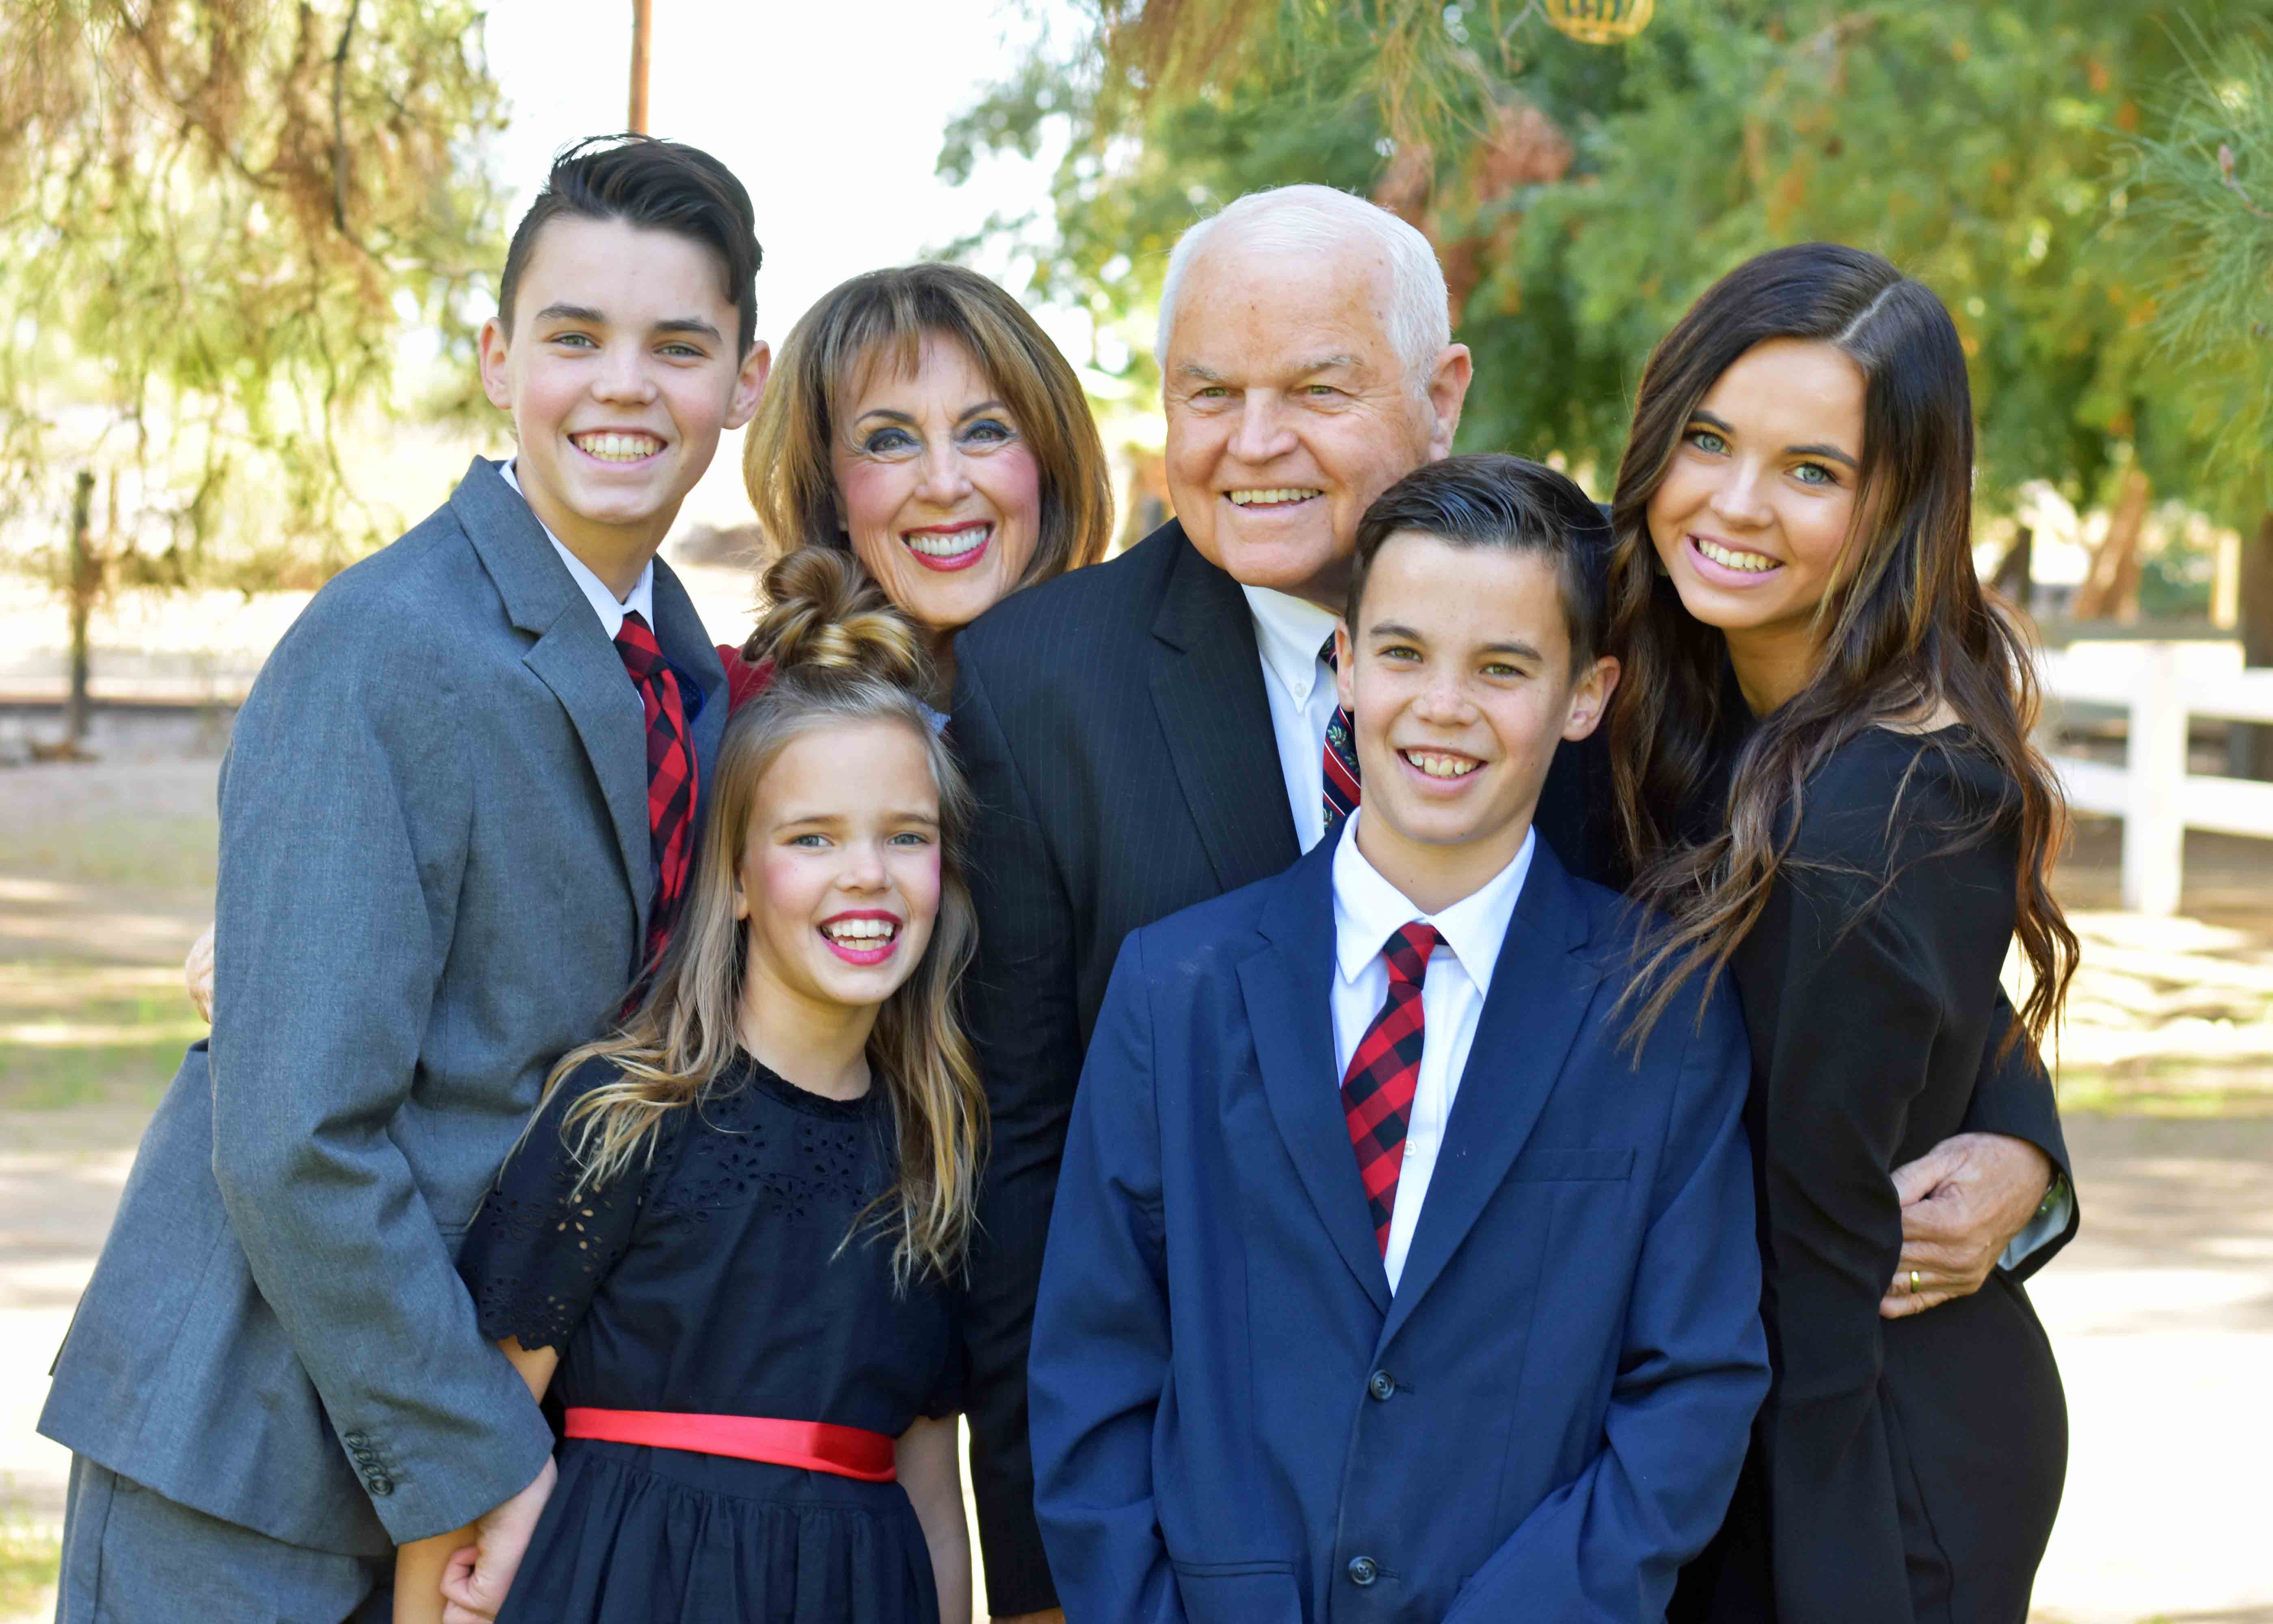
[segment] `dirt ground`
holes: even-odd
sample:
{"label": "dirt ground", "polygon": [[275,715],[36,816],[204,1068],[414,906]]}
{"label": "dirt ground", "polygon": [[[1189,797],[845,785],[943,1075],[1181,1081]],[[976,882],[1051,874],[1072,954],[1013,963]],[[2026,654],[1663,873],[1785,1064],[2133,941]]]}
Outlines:
{"label": "dirt ground", "polygon": [[[2189,920],[2156,925],[2113,914],[2112,836],[2104,827],[2089,831],[2062,891],[2088,917],[2087,953],[2116,966],[2081,986],[2064,1095],[2085,1219],[2082,1235],[2030,1288],[2061,1359],[2073,1428],[2067,1501],[2037,1589],[2041,1624],[2273,1624],[2263,1463],[2273,1456],[2273,851],[2238,841],[2190,849]],[[91,766],[0,768],[0,1623],[44,1617],[67,1458],[33,1432],[52,1355],[102,1240],[142,1125],[199,1024],[178,994],[178,962],[210,911],[215,761],[179,759],[166,738],[119,736],[108,760]]]}

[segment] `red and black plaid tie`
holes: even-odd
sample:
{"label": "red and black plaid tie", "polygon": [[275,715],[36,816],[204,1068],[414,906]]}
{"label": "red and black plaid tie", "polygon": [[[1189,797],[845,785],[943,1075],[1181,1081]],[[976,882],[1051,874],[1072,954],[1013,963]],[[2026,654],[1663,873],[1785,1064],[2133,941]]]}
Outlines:
{"label": "red and black plaid tie", "polygon": [[[1330,838],[1361,801],[1360,769],[1354,742],[1352,718],[1347,709],[1338,705],[1325,731],[1323,783],[1324,834]],[[1334,638],[1329,635],[1320,655],[1331,672],[1338,670]]]}
{"label": "red and black plaid tie", "polygon": [[641,614],[630,611],[625,617],[614,643],[643,704],[647,735],[648,809],[654,882],[643,965],[650,969],[669,940],[691,867],[691,827],[696,783],[694,763],[682,697],[676,676],[664,658],[656,638]]}
{"label": "red and black plaid tie", "polygon": [[1422,986],[1429,956],[1443,939],[1434,927],[1414,921],[1398,929],[1383,947],[1389,976],[1387,999],[1359,1042],[1341,1087],[1347,1119],[1379,1246],[1385,1257],[1411,1106],[1414,1096],[1424,1039]]}

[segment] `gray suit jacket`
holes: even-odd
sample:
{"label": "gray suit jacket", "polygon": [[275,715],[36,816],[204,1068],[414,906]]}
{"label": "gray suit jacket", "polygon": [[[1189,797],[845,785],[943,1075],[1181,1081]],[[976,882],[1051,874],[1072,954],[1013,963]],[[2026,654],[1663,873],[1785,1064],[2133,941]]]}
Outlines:
{"label": "gray suit jacket", "polygon": [[[444,508],[320,591],[272,655],[239,716],[221,777],[215,1029],[186,1059],[146,1134],[117,1217],[57,1363],[41,1433],[175,1501],[305,1547],[364,1555],[460,1525],[527,1486],[552,1442],[517,1374],[484,1338],[453,1262],[461,1235],[558,1055],[597,1032],[617,1009],[635,964],[651,889],[643,714],[615,650],[525,502],[479,459]],[[659,644],[701,697],[692,727],[704,789],[728,708],[720,662],[682,587],[659,561],[653,589]]]}

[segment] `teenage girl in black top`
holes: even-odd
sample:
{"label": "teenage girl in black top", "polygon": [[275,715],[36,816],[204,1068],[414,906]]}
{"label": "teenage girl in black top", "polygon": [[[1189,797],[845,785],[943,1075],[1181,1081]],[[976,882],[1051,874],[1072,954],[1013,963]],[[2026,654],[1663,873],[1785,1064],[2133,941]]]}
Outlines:
{"label": "teenage girl in black top", "polygon": [[[1646,372],[1614,500],[1613,642],[1625,658],[1611,740],[1624,836],[1645,899],[1673,914],[1677,928],[1653,965],[1660,980],[1733,974],[1751,1029],[1754,1081],[1748,1115],[1759,1190],[1765,1316],[1776,1374],[1726,1527],[1684,1577],[1673,1617],[1804,1624],[2021,1623],[2060,1494],[2067,1445],[2065,1404],[2050,1347],[2019,1284],[1998,1274],[1978,1292],[1909,1318],[1882,1319],[1879,1304],[1902,1244],[1893,1169],[1958,1129],[1988,1048],[2019,1037],[1993,1015],[2006,952],[2016,936],[2034,984],[2021,1009],[2028,1041],[2044,1033],[2072,973],[2076,945],[2045,883],[2064,814],[2053,777],[2027,741],[2034,698],[2024,643],[1977,585],[1971,556],[1972,414],[1960,339],[1939,301],[1873,254],[1819,243],[1762,255],[1711,288],[1657,349]],[[1663,1008],[1663,991],[1637,997],[1643,1021]]]}

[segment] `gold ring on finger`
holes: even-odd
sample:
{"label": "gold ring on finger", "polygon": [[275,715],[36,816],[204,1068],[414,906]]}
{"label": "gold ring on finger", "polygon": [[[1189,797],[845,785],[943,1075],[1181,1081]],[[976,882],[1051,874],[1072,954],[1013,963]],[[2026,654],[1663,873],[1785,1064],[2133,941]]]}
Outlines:
{"label": "gold ring on finger", "polygon": [[1919,1270],[1912,1269],[1909,1274],[1909,1291],[1912,1295],[1917,1294],[1921,1288],[1921,1278]]}

